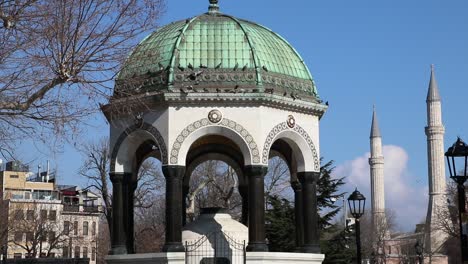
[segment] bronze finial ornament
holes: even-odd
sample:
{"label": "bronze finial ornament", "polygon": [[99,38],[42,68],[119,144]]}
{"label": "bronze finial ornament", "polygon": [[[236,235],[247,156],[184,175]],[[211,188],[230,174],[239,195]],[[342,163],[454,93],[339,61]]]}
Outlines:
{"label": "bronze finial ornament", "polygon": [[219,9],[218,0],[209,0],[210,5],[209,8],[208,13],[211,14],[219,13]]}

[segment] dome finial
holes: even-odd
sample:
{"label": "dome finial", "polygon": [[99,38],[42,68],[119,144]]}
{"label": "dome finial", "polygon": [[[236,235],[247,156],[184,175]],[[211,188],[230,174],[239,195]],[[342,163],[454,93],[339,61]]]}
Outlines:
{"label": "dome finial", "polygon": [[210,5],[208,11],[209,14],[214,14],[219,13],[219,6],[218,2],[220,1],[216,0],[209,0]]}

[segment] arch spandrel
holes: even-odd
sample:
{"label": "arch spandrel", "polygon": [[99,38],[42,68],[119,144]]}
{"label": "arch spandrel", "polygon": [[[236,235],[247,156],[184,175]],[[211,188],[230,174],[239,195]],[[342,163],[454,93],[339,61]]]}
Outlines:
{"label": "arch spandrel", "polygon": [[267,163],[270,156],[270,151],[273,144],[276,140],[281,139],[288,143],[293,151],[297,162],[297,172],[309,171],[313,171],[317,172],[320,171],[320,160],[316,149],[312,139],[304,128],[294,123],[293,127],[287,122],[282,122],[275,126],[268,134],[263,147],[262,154],[262,163]]}
{"label": "arch spandrel", "polygon": [[243,156],[245,165],[261,164],[260,150],[253,136],[243,126],[232,120],[225,118],[215,122],[207,118],[204,118],[192,123],[182,130],[182,131],[175,139],[169,157],[169,163],[175,165],[185,165],[187,154],[192,144],[203,136],[214,135],[219,135],[227,138],[235,143],[239,148]]}
{"label": "arch spandrel", "polygon": [[130,127],[120,134],[112,148],[110,171],[113,172],[132,172],[136,161],[135,160],[137,150],[143,143],[149,140],[155,144],[155,151],[159,153],[159,158],[162,164],[168,164],[168,153],[165,141],[163,137],[157,128],[147,123],[140,123],[142,124],[137,124]]}

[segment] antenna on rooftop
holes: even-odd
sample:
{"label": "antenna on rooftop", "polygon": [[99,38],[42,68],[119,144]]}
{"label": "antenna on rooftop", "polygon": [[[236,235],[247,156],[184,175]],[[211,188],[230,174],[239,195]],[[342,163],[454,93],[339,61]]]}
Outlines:
{"label": "antenna on rooftop", "polygon": [[46,178],[46,182],[49,182],[49,169],[50,167],[49,160],[47,160],[47,165]]}

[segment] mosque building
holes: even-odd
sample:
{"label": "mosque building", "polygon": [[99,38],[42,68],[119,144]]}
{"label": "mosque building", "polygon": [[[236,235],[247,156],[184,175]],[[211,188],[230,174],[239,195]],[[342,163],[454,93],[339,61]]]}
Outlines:
{"label": "mosque building", "polygon": [[418,226],[415,233],[391,236],[387,227],[385,213],[384,170],[384,157],[382,151],[382,138],[375,109],[373,113],[370,138],[371,156],[369,160],[370,168],[372,232],[374,244],[382,243],[382,247],[375,249],[379,255],[385,256],[387,263],[399,263],[406,253],[403,247],[414,249],[416,242],[422,246],[426,262],[437,264],[454,263],[449,260],[448,235],[440,228],[441,218],[447,216],[446,210],[448,210],[446,192],[446,184],[444,154],[444,128],[442,120],[441,99],[433,67],[432,65],[428,92],[426,100],[427,106],[427,125],[425,129],[427,141],[429,195],[426,221],[424,227]]}

